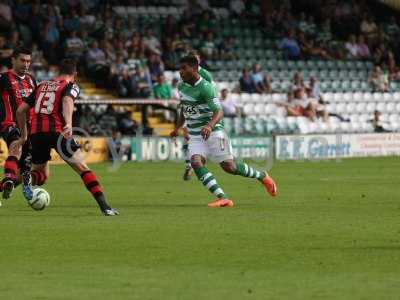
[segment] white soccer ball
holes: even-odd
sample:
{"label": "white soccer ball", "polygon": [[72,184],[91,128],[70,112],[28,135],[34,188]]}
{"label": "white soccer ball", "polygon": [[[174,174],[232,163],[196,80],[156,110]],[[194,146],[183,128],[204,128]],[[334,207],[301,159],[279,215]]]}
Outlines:
{"label": "white soccer ball", "polygon": [[29,205],[35,210],[42,210],[47,206],[50,204],[50,196],[48,192],[45,189],[41,188],[37,188],[33,190],[33,196],[31,200],[29,201]]}

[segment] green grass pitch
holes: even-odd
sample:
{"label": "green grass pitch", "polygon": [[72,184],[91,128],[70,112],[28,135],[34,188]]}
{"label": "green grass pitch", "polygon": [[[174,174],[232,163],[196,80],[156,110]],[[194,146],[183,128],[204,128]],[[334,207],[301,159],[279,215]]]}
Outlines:
{"label": "green grass pitch", "polygon": [[108,164],[93,165],[112,205],[120,210],[121,216],[104,218],[76,175],[67,166],[51,166],[51,179],[45,187],[52,196],[51,205],[45,211],[35,212],[22,201],[20,188],[0,209],[0,299],[268,299],[400,299],[400,158],[376,158],[323,162],[275,162],[272,173],[278,183],[280,195],[274,200],[265,194],[262,186],[253,180],[225,174],[214,165],[209,165],[222,186],[235,202],[235,208],[211,209],[205,207],[212,198],[196,179],[186,183],[181,180],[183,165],[175,163],[127,163],[117,172],[108,172]]}

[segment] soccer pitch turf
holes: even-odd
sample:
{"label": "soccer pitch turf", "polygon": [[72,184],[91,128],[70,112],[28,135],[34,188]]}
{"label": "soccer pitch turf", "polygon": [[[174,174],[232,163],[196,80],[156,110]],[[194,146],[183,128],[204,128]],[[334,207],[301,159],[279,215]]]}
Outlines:
{"label": "soccer pitch turf", "polygon": [[35,212],[22,200],[20,187],[15,191],[12,200],[4,201],[0,211],[0,299],[289,299],[400,299],[400,203],[399,182],[400,158],[376,158],[323,162],[275,162],[272,173],[279,186],[279,195],[275,200],[266,195],[261,185],[253,180],[225,174],[215,164],[209,166],[224,189],[235,201],[235,208],[210,209],[205,205],[213,199],[194,177],[190,183],[181,181],[183,165],[175,163],[126,163],[116,172],[108,172],[108,164],[93,165],[112,205],[120,211],[119,217],[103,217],[78,177],[67,166],[52,166],[50,179],[45,187],[52,196],[52,203],[45,211]]}

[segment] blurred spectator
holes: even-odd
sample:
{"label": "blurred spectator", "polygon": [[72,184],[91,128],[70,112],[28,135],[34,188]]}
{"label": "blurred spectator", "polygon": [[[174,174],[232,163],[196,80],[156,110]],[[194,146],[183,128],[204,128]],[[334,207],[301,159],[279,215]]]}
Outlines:
{"label": "blurred spectator", "polygon": [[231,60],[235,59],[235,55],[233,51],[234,51],[236,42],[234,38],[232,36],[227,39],[224,39],[219,46],[219,53],[220,59],[225,60]]}
{"label": "blurred spectator", "polygon": [[298,113],[302,116],[304,116],[308,118],[313,122],[316,118],[317,114],[316,110],[316,106],[312,99],[309,99],[306,93],[304,88],[301,88],[294,93],[294,101],[293,99],[295,109],[293,110]]}
{"label": "blurred spectator", "polygon": [[148,28],[144,37],[143,38],[143,44],[146,50],[147,49],[151,53],[159,55],[161,55],[162,51],[161,50],[161,46],[160,42],[156,36],[155,37],[154,31],[150,28]]}
{"label": "blurred spectator", "polygon": [[111,146],[114,148],[115,152],[109,151],[109,158],[112,162],[115,158],[112,153],[116,154],[120,154],[121,152],[122,144],[121,137],[122,139],[121,132],[117,131],[113,131],[111,138]]}
{"label": "blurred spectator", "polygon": [[71,31],[69,37],[66,39],[65,44],[65,53],[66,57],[74,58],[75,59],[79,60],[79,59],[83,54],[85,50],[85,46],[83,42],[77,35],[76,31]]}
{"label": "blurred spectator", "polygon": [[229,6],[231,13],[235,16],[233,17],[238,17],[242,16],[243,13],[245,9],[245,5],[243,1],[244,0],[234,0],[230,1],[230,8]]}
{"label": "blurred spectator", "polygon": [[358,39],[357,48],[357,57],[361,59],[369,59],[370,57],[370,51],[368,46],[365,41],[365,39],[363,35],[359,35]]}
{"label": "blurred spectator", "polygon": [[172,97],[172,89],[170,84],[166,83],[166,81],[164,75],[160,74],[157,78],[157,82],[153,87],[153,93],[155,98],[160,99],[171,99]]}
{"label": "blurred spectator", "polygon": [[240,87],[240,91],[242,92],[251,93],[255,93],[256,91],[255,85],[254,84],[250,76],[249,72],[247,68],[244,68],[242,71],[242,75],[239,80]]}
{"label": "blurred spectator", "polygon": [[376,65],[374,68],[370,73],[368,81],[375,92],[385,92],[389,91],[389,85],[388,76],[384,74],[380,66]]}
{"label": "blurred spectator", "polygon": [[133,93],[133,97],[142,98],[148,98],[151,94],[151,90],[152,84],[150,76],[147,71],[144,70],[139,68],[140,69],[136,69],[136,71],[131,77],[134,89]]}
{"label": "blurred spectator", "polygon": [[287,36],[283,38],[280,44],[280,48],[282,49],[283,53],[285,59],[294,60],[299,59],[301,54],[300,50],[300,46],[295,38],[294,31],[292,31],[292,30],[288,32]]}
{"label": "blurred spectator", "polygon": [[89,75],[95,79],[95,81],[101,85],[106,85],[105,80],[107,80],[109,76],[109,68],[107,64],[106,57],[104,51],[98,47],[98,41],[94,40],[86,55],[86,59],[88,70]]}
{"label": "blurred spectator", "polygon": [[163,53],[162,57],[163,61],[165,64],[166,69],[171,70],[177,70],[178,68],[179,60],[180,58],[179,53],[174,47],[170,38],[167,38],[165,42],[164,52]]}
{"label": "blurred spectator", "polygon": [[116,76],[116,81],[115,85],[117,92],[120,97],[134,97],[135,93],[136,87],[135,83],[129,73],[129,72],[128,68],[124,68],[120,74]]}
{"label": "blurred spectator", "polygon": [[298,92],[300,90],[304,90],[305,88],[305,86],[303,78],[300,72],[295,72],[293,76],[293,82],[291,86],[290,91],[294,93],[294,94]]}
{"label": "blurred spectator", "polygon": [[65,28],[67,32],[75,31],[79,32],[81,29],[81,25],[79,16],[77,13],[76,9],[71,9],[69,15],[68,13],[64,21],[64,28]]}
{"label": "blurred spectator", "polygon": [[400,28],[395,17],[391,17],[390,20],[390,22],[386,24],[385,28],[388,35],[392,37],[396,37],[398,36],[400,32]]}
{"label": "blurred spectator", "polygon": [[232,118],[240,116],[239,115],[239,110],[234,100],[233,99],[228,97],[229,92],[228,91],[227,89],[222,89],[220,93],[220,99],[222,108],[224,113],[224,117]]}
{"label": "blurred spectator", "polygon": [[383,122],[382,122],[380,118],[382,114],[379,111],[375,110],[374,113],[374,117],[371,121],[373,125],[374,129],[374,131],[379,133],[380,132],[390,132],[384,128],[387,124]]}
{"label": "blurred spectator", "polygon": [[178,28],[177,23],[175,19],[172,15],[168,15],[163,25],[163,32],[165,37],[168,38],[168,37],[171,38],[178,30]]}
{"label": "blurred spectator", "polygon": [[148,67],[152,82],[156,82],[158,77],[164,73],[164,64],[162,61],[160,56],[155,54],[151,54],[148,63]]}
{"label": "blurred spectator", "polygon": [[205,60],[206,59],[212,59],[216,57],[217,52],[217,48],[215,43],[214,36],[212,32],[207,32],[209,33],[205,34],[205,38],[200,47],[200,49]]}
{"label": "blurred spectator", "polygon": [[348,40],[345,45],[345,49],[347,50],[347,58],[352,59],[357,59],[358,57],[358,46],[356,40],[356,38],[353,34],[349,36]]}
{"label": "blurred spectator", "polygon": [[314,93],[312,88],[306,88],[307,101],[312,108],[315,112],[316,117],[322,118],[324,122],[328,122],[329,118],[329,114],[326,109],[323,100],[316,97]]}
{"label": "blurred spectator", "polygon": [[360,30],[367,38],[370,42],[375,40],[377,37],[378,31],[378,27],[374,20],[371,16],[365,15],[360,25]]}
{"label": "blurred spectator", "polygon": [[0,28],[2,31],[6,31],[10,29],[12,27],[13,23],[13,16],[11,6],[9,5],[9,1],[3,0],[1,0],[0,3]]}
{"label": "blurred spectator", "polygon": [[135,135],[138,127],[137,123],[131,118],[131,114],[129,111],[125,111],[127,112],[123,113],[119,121],[119,129],[123,135]]}
{"label": "blurred spectator", "polygon": [[254,64],[252,69],[252,73],[250,76],[254,86],[255,86],[256,92],[261,93],[269,93],[272,91],[271,84],[270,80],[263,74],[260,64],[256,63],[257,64]]}
{"label": "blurred spectator", "polygon": [[393,52],[390,51],[388,54],[388,63],[387,61],[389,76],[389,80],[392,81],[400,80],[400,71],[398,67],[397,66]]}
{"label": "blurred spectator", "polygon": [[97,124],[96,119],[94,115],[94,113],[89,106],[85,106],[83,110],[82,114],[79,120],[79,127],[83,129],[90,134],[96,134],[97,132]]}
{"label": "blurred spectator", "polygon": [[13,52],[13,49],[6,43],[6,39],[2,36],[0,36],[0,66],[5,66],[9,67],[11,64],[11,60],[10,58]]}
{"label": "blurred spectator", "polygon": [[197,23],[197,29],[199,33],[207,33],[213,31],[215,28],[215,22],[211,19],[210,12],[208,11],[204,11],[202,14],[201,18]]}
{"label": "blurred spectator", "polygon": [[112,132],[113,132],[118,129],[117,117],[116,113],[111,105],[108,105],[107,109],[106,110],[101,116],[97,122],[101,130],[101,135],[111,136]]}
{"label": "blurred spectator", "polygon": [[172,79],[171,88],[171,94],[172,99],[177,100],[181,99],[180,98],[179,92],[178,88],[179,80],[178,78],[174,78]]}

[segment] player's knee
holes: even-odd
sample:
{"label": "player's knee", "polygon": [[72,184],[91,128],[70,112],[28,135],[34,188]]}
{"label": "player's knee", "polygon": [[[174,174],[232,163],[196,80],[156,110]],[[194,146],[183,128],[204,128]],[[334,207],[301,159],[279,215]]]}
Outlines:
{"label": "player's knee", "polygon": [[222,167],[224,171],[230,174],[236,174],[236,168],[235,164],[231,162],[227,163],[228,162],[223,162],[222,164],[221,162],[221,167]]}

